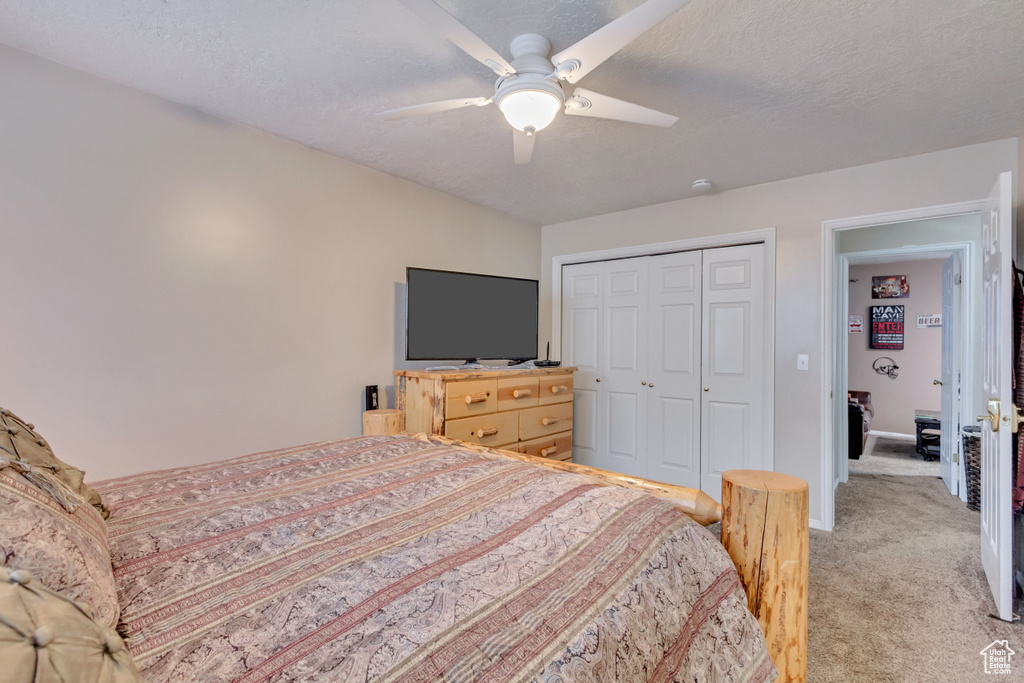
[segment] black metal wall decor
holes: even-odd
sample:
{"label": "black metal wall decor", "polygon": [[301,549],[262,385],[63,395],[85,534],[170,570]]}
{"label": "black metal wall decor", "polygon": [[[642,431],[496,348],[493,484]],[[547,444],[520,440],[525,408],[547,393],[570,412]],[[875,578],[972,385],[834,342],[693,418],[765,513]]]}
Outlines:
{"label": "black metal wall decor", "polygon": [[876,373],[886,375],[893,380],[897,379],[899,367],[892,358],[886,357],[880,357],[874,361],[872,366]]}

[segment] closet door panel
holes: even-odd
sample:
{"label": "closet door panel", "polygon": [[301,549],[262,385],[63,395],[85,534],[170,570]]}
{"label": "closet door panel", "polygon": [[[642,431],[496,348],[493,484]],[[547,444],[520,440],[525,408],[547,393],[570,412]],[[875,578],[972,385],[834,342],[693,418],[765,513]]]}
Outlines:
{"label": "closet door panel", "polygon": [[601,396],[602,384],[598,381],[603,364],[604,294],[606,263],[589,263],[563,267],[562,324],[562,340],[561,359],[564,365],[579,367],[574,379],[574,413],[573,462],[598,467],[606,467],[607,441],[598,426],[607,423],[607,418],[600,415],[604,403]]}
{"label": "closet door panel", "polygon": [[747,440],[750,408],[748,404],[708,401],[707,410],[707,438],[710,452],[716,455],[717,474],[732,469],[746,469],[743,456],[748,450]]}
{"label": "closet door panel", "polygon": [[709,339],[713,342],[709,350],[708,372],[706,376],[710,378],[723,377],[746,378],[749,374],[749,369],[751,354],[750,343],[750,304],[746,302],[713,303],[708,308]]}
{"label": "closet door panel", "polygon": [[648,256],[607,262],[604,298],[604,367],[599,374],[602,379],[599,395],[603,392],[603,405],[598,412],[599,419],[604,418],[603,424],[608,448],[607,469],[636,476],[647,476],[646,458],[647,442],[647,383],[645,375],[648,357],[646,352],[647,320]]}
{"label": "closet door panel", "polygon": [[703,250],[704,290],[702,300],[704,323],[702,335],[701,488],[718,501],[721,494],[721,473],[729,469],[770,469],[764,440],[765,386],[764,330],[766,309],[763,293],[764,269],[764,244],[756,244]]}
{"label": "closet door panel", "polygon": [[647,477],[660,481],[697,488],[700,484],[700,424],[701,320],[702,260],[700,250],[649,257],[649,277],[647,355],[650,363],[646,374],[648,399],[647,414]]}

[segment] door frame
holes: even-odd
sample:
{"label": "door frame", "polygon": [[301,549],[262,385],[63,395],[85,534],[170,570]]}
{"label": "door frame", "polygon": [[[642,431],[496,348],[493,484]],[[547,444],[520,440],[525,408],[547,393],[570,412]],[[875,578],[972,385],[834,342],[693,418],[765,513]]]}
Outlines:
{"label": "door frame", "polygon": [[[979,213],[985,206],[984,199],[942,205],[822,221],[822,269],[821,396],[831,402],[831,408],[821,412],[821,489],[822,505],[821,528],[830,532],[835,526],[835,488],[838,483],[837,474],[845,473],[848,462],[842,456],[849,456],[846,432],[848,425],[847,404],[840,398],[847,393],[848,356],[847,314],[849,302],[848,286],[849,256],[859,254],[887,253],[886,260],[894,260],[912,253],[937,252],[950,253],[958,248],[968,248],[967,254],[972,254],[973,244],[969,242],[928,245],[838,255],[835,251],[839,231]],[[963,278],[971,289],[965,289],[961,301],[961,321],[973,319],[973,265],[969,256],[964,259]],[[973,386],[964,381],[962,373],[961,387],[967,386],[971,399],[961,400],[961,421],[973,407],[967,400],[973,400]],[[961,349],[961,373],[966,369],[973,375],[973,366],[963,359],[973,360]],[[970,341],[965,345],[967,354],[974,350]],[[965,493],[962,478],[960,491]],[[839,468],[835,466],[837,459],[841,464]]]}
{"label": "door frame", "polygon": [[[937,259],[959,253],[961,257],[961,294],[956,323],[962,327],[965,321],[973,320],[975,289],[973,260],[975,244],[968,241],[961,241],[837,254],[838,265],[836,273],[837,303],[841,304],[835,312],[834,330],[837,371],[835,382],[835,396],[842,396],[848,392],[849,358],[848,334],[844,324],[849,314],[849,266],[909,260]],[[959,417],[961,425],[970,423],[970,411],[974,398],[973,337],[967,334],[961,343],[957,361],[960,372],[960,388]],[[848,481],[848,438],[837,439],[834,463],[838,464],[833,473],[833,491],[837,485]],[[844,402],[836,401],[835,425],[837,434],[846,435],[848,430],[848,411]],[[961,457],[958,464],[958,493],[966,503],[966,488],[964,463]]]}
{"label": "door frame", "polygon": [[764,289],[765,305],[765,324],[763,344],[765,356],[765,385],[764,389],[766,458],[771,470],[775,470],[774,447],[775,318],[776,227],[765,229],[664,242],[627,246],[603,250],[556,255],[551,258],[551,334],[552,357],[561,361],[562,281],[563,266],[589,262],[607,261],[688,251],[761,243],[765,244],[765,285]]}

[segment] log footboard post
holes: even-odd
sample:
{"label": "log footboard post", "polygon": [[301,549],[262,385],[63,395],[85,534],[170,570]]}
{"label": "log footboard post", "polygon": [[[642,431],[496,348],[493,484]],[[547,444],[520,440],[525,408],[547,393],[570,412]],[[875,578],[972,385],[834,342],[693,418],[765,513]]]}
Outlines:
{"label": "log footboard post", "polygon": [[779,671],[778,683],[804,683],[807,679],[807,633],[809,534],[808,484],[801,479],[777,473],[753,470],[730,470],[722,474],[722,543],[733,560],[748,597],[748,608],[756,617],[766,637],[768,652]]}

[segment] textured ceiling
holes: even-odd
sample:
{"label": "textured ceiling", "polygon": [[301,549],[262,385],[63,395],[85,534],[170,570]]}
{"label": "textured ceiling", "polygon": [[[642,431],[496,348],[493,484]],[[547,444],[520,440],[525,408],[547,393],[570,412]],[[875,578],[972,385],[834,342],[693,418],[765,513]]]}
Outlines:
{"label": "textured ceiling", "polygon": [[[393,0],[6,0],[0,4],[0,42],[289,139],[542,225],[686,197],[693,179],[709,176],[720,190],[1024,134],[1024,1],[1012,0],[695,0],[581,80],[580,86],[680,116],[678,124],[667,129],[561,115],[539,135],[532,165],[513,164],[511,131],[495,107],[472,108],[392,122],[378,121],[373,112],[437,100],[493,94],[493,73],[431,32],[417,17]],[[526,31],[544,34],[557,52],[639,4],[641,0],[438,0],[440,4],[507,57],[510,39]]]}

